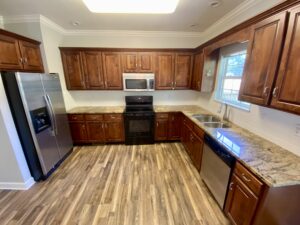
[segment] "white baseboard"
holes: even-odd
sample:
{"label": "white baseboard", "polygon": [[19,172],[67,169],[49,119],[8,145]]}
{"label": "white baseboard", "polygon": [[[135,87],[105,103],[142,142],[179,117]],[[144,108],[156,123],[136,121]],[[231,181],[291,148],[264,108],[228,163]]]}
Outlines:
{"label": "white baseboard", "polygon": [[0,189],[11,190],[27,190],[31,187],[32,187],[35,182],[33,178],[32,177],[28,179],[25,183],[19,182],[18,183],[12,182],[0,182]]}

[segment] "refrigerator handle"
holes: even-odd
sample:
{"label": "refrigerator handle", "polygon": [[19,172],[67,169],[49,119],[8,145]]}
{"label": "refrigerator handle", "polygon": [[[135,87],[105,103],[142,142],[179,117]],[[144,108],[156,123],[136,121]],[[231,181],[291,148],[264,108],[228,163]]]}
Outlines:
{"label": "refrigerator handle", "polygon": [[49,104],[51,109],[53,119],[55,127],[54,125],[55,136],[56,135],[58,135],[57,122],[55,114],[53,107],[53,106],[50,96],[47,94],[46,94],[48,101]]}
{"label": "refrigerator handle", "polygon": [[47,95],[44,95],[43,97],[46,103],[46,107],[49,114],[50,119],[51,123],[51,131],[54,136],[55,134],[55,123],[52,110],[50,104],[48,100]]}

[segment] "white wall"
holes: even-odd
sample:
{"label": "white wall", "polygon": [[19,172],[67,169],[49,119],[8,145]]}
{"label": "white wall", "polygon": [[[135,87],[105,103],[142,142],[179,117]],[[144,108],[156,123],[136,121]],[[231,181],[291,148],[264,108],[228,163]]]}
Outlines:
{"label": "white wall", "polygon": [[3,18],[0,14],[0,28],[3,29],[4,29]]}
{"label": "white wall", "polygon": [[5,91],[3,86],[2,79],[0,79],[0,106],[1,104],[0,113],[0,141],[1,145],[0,150],[0,189],[27,189],[32,186],[34,182],[27,165],[23,151],[18,136],[9,107],[6,97]]}

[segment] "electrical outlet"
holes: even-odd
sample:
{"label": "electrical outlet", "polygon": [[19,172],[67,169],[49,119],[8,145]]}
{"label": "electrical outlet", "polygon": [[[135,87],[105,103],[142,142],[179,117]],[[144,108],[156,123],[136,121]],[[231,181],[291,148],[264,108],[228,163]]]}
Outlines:
{"label": "electrical outlet", "polygon": [[295,131],[296,136],[300,136],[300,124],[296,124],[296,133]]}

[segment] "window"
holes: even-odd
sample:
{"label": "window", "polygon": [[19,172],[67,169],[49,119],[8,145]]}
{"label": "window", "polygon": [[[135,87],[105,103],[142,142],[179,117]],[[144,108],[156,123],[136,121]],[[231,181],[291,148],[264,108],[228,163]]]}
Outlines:
{"label": "window", "polygon": [[218,70],[217,91],[216,89],[215,99],[218,101],[237,107],[242,109],[249,110],[250,108],[250,104],[246,102],[239,101],[238,96],[241,83],[241,80],[243,73],[246,56],[247,50],[247,43],[243,43],[241,44],[237,44],[225,47],[221,49],[220,54],[220,62]]}

